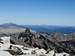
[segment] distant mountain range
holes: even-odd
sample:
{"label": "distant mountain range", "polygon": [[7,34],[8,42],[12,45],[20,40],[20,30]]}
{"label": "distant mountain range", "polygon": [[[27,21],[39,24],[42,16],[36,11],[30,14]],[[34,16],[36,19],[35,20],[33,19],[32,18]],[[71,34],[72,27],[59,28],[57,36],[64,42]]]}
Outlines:
{"label": "distant mountain range", "polygon": [[13,23],[4,23],[6,24],[2,24],[1,23],[0,28],[5,28],[3,29],[9,28],[13,28],[11,29],[15,28],[13,29],[18,28],[26,28],[24,26],[15,24]]}
{"label": "distant mountain range", "polygon": [[12,23],[4,23],[6,24],[1,24],[0,26],[0,30],[1,28],[6,29],[11,29],[20,28],[25,29],[27,27],[31,29],[32,30],[39,32],[45,32],[50,33],[55,32],[68,33],[75,32],[75,27],[65,26],[57,26],[45,25],[19,25]]}

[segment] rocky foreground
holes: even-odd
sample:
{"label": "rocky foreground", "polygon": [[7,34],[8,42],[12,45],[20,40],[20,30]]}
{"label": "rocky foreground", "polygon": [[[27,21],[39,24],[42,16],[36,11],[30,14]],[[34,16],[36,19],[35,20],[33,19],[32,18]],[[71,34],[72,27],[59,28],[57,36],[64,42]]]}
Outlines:
{"label": "rocky foreground", "polygon": [[14,56],[12,55],[18,56],[16,55],[25,56],[74,56],[75,54],[75,43],[74,45],[75,41],[73,40],[67,40],[69,41],[65,40],[67,41],[63,40],[59,40],[59,38],[57,38],[57,40],[55,35],[51,35],[47,33],[44,33],[34,32],[27,28],[24,32],[12,34],[3,34],[0,38],[0,53],[1,55],[0,56],[7,56],[5,55],[10,56]]}
{"label": "rocky foreground", "polygon": [[69,56],[69,54],[64,52],[60,53],[55,53],[55,50],[51,50],[47,51],[45,49],[41,48],[42,49],[36,48],[32,48],[26,47],[22,45],[15,45],[10,43],[10,37],[1,37],[2,42],[1,40],[0,45],[0,56],[65,56],[63,55],[68,56]]}

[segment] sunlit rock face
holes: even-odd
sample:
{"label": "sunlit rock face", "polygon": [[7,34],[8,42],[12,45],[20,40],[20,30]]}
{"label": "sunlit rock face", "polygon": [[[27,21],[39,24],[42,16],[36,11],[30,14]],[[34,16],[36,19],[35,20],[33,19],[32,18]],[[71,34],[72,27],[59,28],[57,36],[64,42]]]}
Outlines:
{"label": "sunlit rock face", "polygon": [[7,50],[10,46],[10,37],[8,37],[4,36],[6,37],[1,37],[2,42],[1,40],[2,43],[0,45],[0,50]]}
{"label": "sunlit rock face", "polygon": [[0,56],[12,56],[9,52],[5,51],[0,51]]}
{"label": "sunlit rock face", "polygon": [[64,53],[57,53],[54,55],[59,56],[71,56],[69,54],[62,52]]}

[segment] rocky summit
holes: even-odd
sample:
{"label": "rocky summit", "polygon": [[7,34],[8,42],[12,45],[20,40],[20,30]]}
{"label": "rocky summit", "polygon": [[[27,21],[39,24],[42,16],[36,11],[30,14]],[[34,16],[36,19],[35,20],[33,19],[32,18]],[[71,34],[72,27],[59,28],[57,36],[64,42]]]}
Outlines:
{"label": "rocky summit", "polygon": [[[61,56],[59,55],[64,56],[64,55],[69,56],[74,56],[75,54],[75,43],[74,45],[75,42],[74,37],[74,33],[72,34],[65,34],[67,35],[63,34],[60,33],[56,32],[55,32],[51,34],[43,32],[39,32],[33,31],[28,28],[27,28],[22,32],[17,33],[5,34],[0,34],[0,44],[1,42],[0,46],[0,50],[6,50],[3,52],[6,53],[8,52],[12,55],[24,55],[25,56],[26,54],[30,56],[31,56],[30,54],[32,54],[32,55],[33,56],[37,56],[37,55],[34,54],[44,53],[46,55],[43,55],[44,56],[49,56],[47,55],[52,56]],[[70,35],[71,39],[69,39],[68,35],[69,36]],[[7,48],[3,48],[6,47],[7,46]],[[42,55],[38,55],[41,56],[43,56]],[[0,51],[2,52],[4,51]],[[6,36],[8,37],[5,37]],[[68,40],[67,38],[68,37]],[[9,40],[6,40],[7,39]],[[4,44],[5,43],[7,44]]]}
{"label": "rocky summit", "polygon": [[13,44],[23,45],[23,46],[31,48],[32,47],[33,48],[37,48],[38,46],[39,49],[43,49],[42,48],[46,50],[47,52],[47,53],[51,50],[55,50],[56,53],[62,53],[63,52],[68,53],[72,55],[75,55],[75,43],[74,45],[75,41],[75,40],[67,40],[63,39],[65,40],[59,39],[60,38],[58,35],[58,39],[56,34],[52,35],[53,34],[50,35],[47,33],[34,32],[30,31],[31,30],[27,28],[25,31],[26,32],[22,32],[18,34],[15,34],[11,35],[10,42]]}

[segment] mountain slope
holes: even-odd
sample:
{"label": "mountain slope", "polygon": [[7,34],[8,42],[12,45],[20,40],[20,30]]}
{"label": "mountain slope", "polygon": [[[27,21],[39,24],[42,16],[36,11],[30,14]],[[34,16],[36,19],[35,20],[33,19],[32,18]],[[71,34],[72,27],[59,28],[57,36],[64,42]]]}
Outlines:
{"label": "mountain slope", "polygon": [[11,33],[15,33],[22,32],[25,30],[25,27],[23,26],[11,23],[7,23],[0,25],[0,34],[3,33],[7,34]]}
{"label": "mountain slope", "polygon": [[6,28],[4,29],[9,28],[26,28],[24,26],[15,24],[13,23],[7,23],[0,25],[0,28]]}

